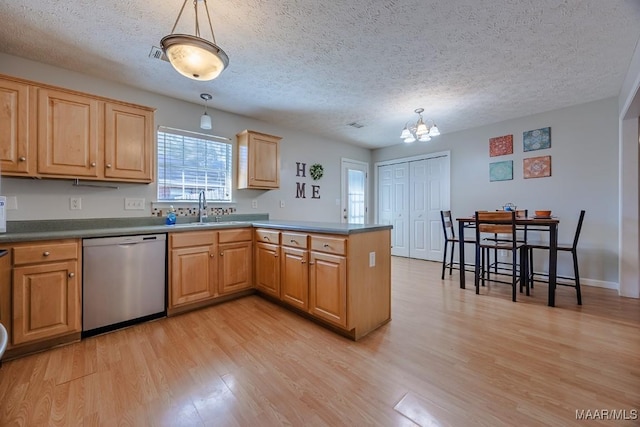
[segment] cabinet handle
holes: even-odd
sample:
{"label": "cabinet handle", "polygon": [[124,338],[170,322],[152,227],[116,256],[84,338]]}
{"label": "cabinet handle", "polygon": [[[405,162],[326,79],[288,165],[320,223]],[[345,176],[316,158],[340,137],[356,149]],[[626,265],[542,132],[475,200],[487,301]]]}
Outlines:
{"label": "cabinet handle", "polygon": [[111,168],[113,166],[109,163],[107,163],[106,166],[107,168]]}
{"label": "cabinet handle", "polygon": [[96,167],[96,163],[94,162],[92,162],[91,165],[91,167]]}
{"label": "cabinet handle", "polygon": [[19,161],[22,162],[26,161],[26,157],[22,156],[20,158],[19,156]]}
{"label": "cabinet handle", "polygon": [[47,257],[48,256],[50,255],[50,252],[46,251],[44,253],[43,251],[43,256]]}
{"label": "cabinet handle", "polygon": [[309,265],[313,265],[316,263],[313,262],[309,262]]}
{"label": "cabinet handle", "polygon": [[268,236],[264,236],[263,239],[269,241],[270,240]]}
{"label": "cabinet handle", "polygon": [[71,278],[75,277],[75,273],[71,272],[68,274],[69,279],[70,278]]}
{"label": "cabinet handle", "polygon": [[298,242],[296,240],[292,239],[291,238],[290,243],[293,243],[298,244]]}

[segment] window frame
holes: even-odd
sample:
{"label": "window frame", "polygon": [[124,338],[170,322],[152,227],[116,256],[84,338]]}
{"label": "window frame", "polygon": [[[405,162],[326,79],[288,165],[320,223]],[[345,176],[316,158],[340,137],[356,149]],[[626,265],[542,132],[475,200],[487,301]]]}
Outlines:
{"label": "window frame", "polygon": [[[225,186],[229,194],[228,199],[218,199],[209,197],[210,191],[221,191],[219,186],[212,190],[206,191],[207,195],[207,202],[218,204],[231,204],[235,203],[234,182],[234,156],[236,155],[234,146],[230,138],[163,126],[158,126],[156,133],[156,150],[157,176],[155,196],[156,196],[156,203],[169,205],[192,204],[198,202],[199,189],[213,188],[206,184],[202,185],[192,181],[186,185],[195,189],[190,193],[192,197],[177,199],[171,199],[161,198],[161,188],[166,187],[166,172],[162,170],[161,164],[165,163],[166,155],[166,137],[161,137],[160,133],[186,138],[190,138],[217,144],[223,144],[227,145],[228,154],[226,157],[226,171],[223,172],[228,174],[225,180]],[[191,168],[191,171],[197,173],[203,170],[206,174],[217,170],[204,168]],[[165,156],[162,162],[160,157],[162,152]],[[161,144],[165,145],[161,151]]]}

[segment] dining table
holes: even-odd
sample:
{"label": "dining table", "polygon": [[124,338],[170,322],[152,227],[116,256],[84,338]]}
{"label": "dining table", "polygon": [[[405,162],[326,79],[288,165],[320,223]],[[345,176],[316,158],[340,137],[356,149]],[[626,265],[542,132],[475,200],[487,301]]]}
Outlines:
{"label": "dining table", "polygon": [[[555,217],[549,217],[523,216],[521,217],[516,217],[516,226],[527,227],[528,230],[545,231],[549,232],[549,257],[548,261],[549,265],[548,302],[548,306],[555,307],[555,294],[557,279],[557,244],[558,238],[557,234],[559,219]],[[475,228],[476,217],[474,216],[456,218],[459,232],[458,237],[461,242],[465,242],[465,230],[469,228]],[[459,244],[459,262],[461,266],[465,266],[465,255],[464,244]],[[465,289],[465,269],[461,267],[459,278],[460,289]]]}

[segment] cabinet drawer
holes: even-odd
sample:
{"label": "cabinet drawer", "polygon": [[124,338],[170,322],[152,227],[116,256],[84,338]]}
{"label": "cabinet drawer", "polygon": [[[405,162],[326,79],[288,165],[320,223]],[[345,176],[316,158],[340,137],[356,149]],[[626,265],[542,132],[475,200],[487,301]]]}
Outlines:
{"label": "cabinet drawer", "polygon": [[280,234],[279,231],[260,229],[256,229],[255,234],[256,242],[262,242],[275,244],[279,244],[279,238]]}
{"label": "cabinet drawer", "polygon": [[219,231],[219,243],[225,243],[246,241],[250,241],[252,236],[251,232],[252,228],[241,228],[239,229],[235,229],[223,230]]}
{"label": "cabinet drawer", "polygon": [[321,236],[311,235],[311,249],[315,251],[323,252],[341,255],[346,255],[346,238],[332,237]]}
{"label": "cabinet drawer", "polygon": [[170,248],[174,248],[198,246],[205,246],[214,245],[216,242],[216,232],[210,231],[197,231],[193,232],[169,233]]}
{"label": "cabinet drawer", "polygon": [[24,264],[77,259],[78,257],[78,242],[57,242],[55,243],[46,243],[37,245],[21,246],[14,247],[13,257],[15,266]]}
{"label": "cabinet drawer", "polygon": [[287,246],[300,248],[304,249],[308,248],[308,243],[307,234],[294,233],[288,232],[282,232],[282,245]]}

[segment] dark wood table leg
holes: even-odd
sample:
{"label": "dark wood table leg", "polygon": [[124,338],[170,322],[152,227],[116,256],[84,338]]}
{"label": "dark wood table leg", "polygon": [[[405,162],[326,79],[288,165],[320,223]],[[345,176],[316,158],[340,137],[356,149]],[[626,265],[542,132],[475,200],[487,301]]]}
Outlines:
{"label": "dark wood table leg", "polygon": [[549,227],[550,231],[549,270],[548,300],[548,306],[553,307],[555,306],[555,295],[557,276],[557,224],[551,224]]}
{"label": "dark wood table leg", "polygon": [[459,229],[458,237],[460,241],[459,246],[459,260],[460,272],[459,276],[460,286],[461,289],[465,289],[465,265],[464,230],[465,229],[464,225],[464,221],[458,221]]}

